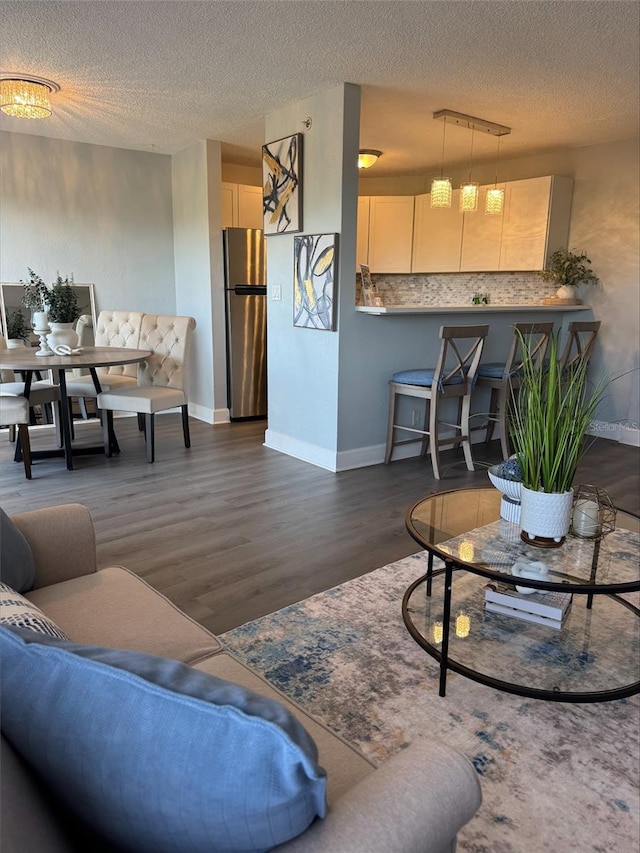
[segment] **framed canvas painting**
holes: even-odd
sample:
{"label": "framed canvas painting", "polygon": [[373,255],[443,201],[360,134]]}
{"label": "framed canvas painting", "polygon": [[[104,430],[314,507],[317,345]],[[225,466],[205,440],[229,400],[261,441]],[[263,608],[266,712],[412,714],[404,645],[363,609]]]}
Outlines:
{"label": "framed canvas painting", "polygon": [[335,308],[336,288],[337,234],[320,234],[294,237],[294,313],[293,322],[294,326],[328,331],[336,331],[336,313]]}
{"label": "framed canvas painting", "polygon": [[302,231],[302,187],[301,183],[302,151],[302,133],[297,133],[262,146],[263,177],[263,219],[265,236]]}

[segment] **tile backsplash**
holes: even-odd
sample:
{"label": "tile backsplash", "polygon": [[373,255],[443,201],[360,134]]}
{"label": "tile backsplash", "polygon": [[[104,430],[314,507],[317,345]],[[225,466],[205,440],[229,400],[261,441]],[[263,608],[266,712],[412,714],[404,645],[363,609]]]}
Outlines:
{"label": "tile backsplash", "polygon": [[[488,295],[490,304],[501,305],[540,304],[545,297],[553,296],[557,288],[555,284],[544,281],[537,272],[478,272],[470,273],[396,274],[372,274],[372,278],[386,306],[456,306],[472,304],[475,294]],[[360,275],[357,274],[356,302],[362,304]]]}

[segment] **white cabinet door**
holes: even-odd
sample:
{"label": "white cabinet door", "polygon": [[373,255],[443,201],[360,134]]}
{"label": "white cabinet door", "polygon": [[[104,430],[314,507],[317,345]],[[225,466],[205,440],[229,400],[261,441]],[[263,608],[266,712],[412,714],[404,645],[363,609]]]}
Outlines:
{"label": "white cabinet door", "polygon": [[555,176],[546,176],[537,178],[510,182],[506,184],[505,207],[501,248],[500,269],[505,271],[540,270],[546,266],[546,260],[549,253],[567,245],[573,179]]}
{"label": "white cabinet door", "polygon": [[221,182],[221,198],[222,228],[233,227],[237,227],[238,217],[238,184],[226,182]]}
{"label": "white cabinet door", "polygon": [[414,200],[414,196],[372,196],[370,200],[369,255],[369,265],[372,272],[387,273],[410,273],[411,269]]}
{"label": "white cabinet door", "polygon": [[263,229],[263,201],[262,188],[260,187],[245,185],[238,185],[238,227],[244,228]]}
{"label": "white cabinet door", "polygon": [[412,263],[412,271],[417,273],[436,272],[458,272],[460,267],[463,221],[463,216],[459,211],[459,190],[453,190],[451,208],[432,209],[430,205],[430,194],[419,195],[415,197]]}
{"label": "white cabinet door", "polygon": [[[460,271],[466,272],[487,271],[499,271],[503,216],[504,212],[496,215],[489,215],[485,213],[486,191],[495,185],[491,185],[479,187],[479,198],[477,211],[463,214],[463,229]],[[498,184],[498,187],[504,188],[505,184]]]}
{"label": "white cabinet door", "polygon": [[357,216],[356,245],[356,271],[359,272],[361,264],[367,265],[369,261],[369,256],[368,252],[369,242],[370,206],[370,199],[367,195],[358,197]]}

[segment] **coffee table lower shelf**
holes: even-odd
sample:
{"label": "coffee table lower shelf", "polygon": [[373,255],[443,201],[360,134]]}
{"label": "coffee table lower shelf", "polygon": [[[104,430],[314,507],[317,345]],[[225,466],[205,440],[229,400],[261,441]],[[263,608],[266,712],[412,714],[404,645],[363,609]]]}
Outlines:
{"label": "coffee table lower shelf", "polygon": [[[427,575],[417,579],[407,590],[402,601],[402,615],[409,633],[423,649],[440,663],[440,695],[445,696],[447,670],[499,690],[529,698],[572,703],[595,703],[626,698],[639,693],[638,664],[640,657],[640,610],[624,597],[612,594],[594,594],[591,608],[587,607],[588,593],[574,593],[572,607],[561,629],[529,622],[516,617],[484,610],[484,584],[487,580],[456,566],[449,569],[435,569],[432,576],[431,595],[427,594]],[[447,571],[451,582],[450,611],[445,618]]]}

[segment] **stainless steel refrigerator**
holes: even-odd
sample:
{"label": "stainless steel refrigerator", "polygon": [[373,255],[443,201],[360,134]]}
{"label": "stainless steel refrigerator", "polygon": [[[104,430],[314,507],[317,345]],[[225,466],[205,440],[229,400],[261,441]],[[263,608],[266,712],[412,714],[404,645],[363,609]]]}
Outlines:
{"label": "stainless steel refrigerator", "polygon": [[225,282],[228,404],[231,420],[266,417],[267,409],[266,292],[265,253],[263,231],[256,229],[227,228],[223,231]]}

